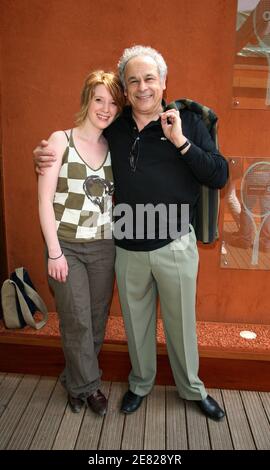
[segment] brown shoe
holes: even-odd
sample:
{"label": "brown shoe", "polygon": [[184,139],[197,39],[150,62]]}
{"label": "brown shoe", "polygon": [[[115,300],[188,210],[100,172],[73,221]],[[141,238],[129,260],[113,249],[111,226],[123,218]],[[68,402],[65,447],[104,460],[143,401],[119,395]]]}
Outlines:
{"label": "brown shoe", "polygon": [[107,400],[100,390],[98,390],[92,394],[87,398],[87,402],[89,406],[92,410],[94,412],[101,416],[105,415],[107,411]]}
{"label": "brown shoe", "polygon": [[72,397],[69,393],[68,396],[68,403],[73,413],[79,413],[81,410],[84,404],[84,402],[81,398],[77,397]]}

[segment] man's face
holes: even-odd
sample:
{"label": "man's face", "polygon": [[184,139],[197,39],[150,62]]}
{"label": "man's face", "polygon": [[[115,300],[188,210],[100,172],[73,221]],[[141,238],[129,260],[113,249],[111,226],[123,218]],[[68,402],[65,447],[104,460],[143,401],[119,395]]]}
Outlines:
{"label": "man's face", "polygon": [[125,70],[125,87],[126,85],[125,93],[134,111],[138,114],[149,115],[153,115],[157,114],[162,110],[161,105],[161,101],[163,96],[163,92],[166,87],[165,84],[165,80],[161,80],[159,74],[157,66],[155,62],[151,57],[145,56],[140,56],[132,59],[127,63]]}

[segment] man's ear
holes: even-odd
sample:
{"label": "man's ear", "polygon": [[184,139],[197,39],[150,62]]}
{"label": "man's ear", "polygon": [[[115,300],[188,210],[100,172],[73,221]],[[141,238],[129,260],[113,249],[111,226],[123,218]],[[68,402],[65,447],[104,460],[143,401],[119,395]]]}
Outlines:
{"label": "man's ear", "polygon": [[126,103],[124,104],[129,105],[130,103],[128,98],[128,94],[126,89],[124,89],[124,95],[126,99]]}
{"label": "man's ear", "polygon": [[166,90],[166,79],[164,79],[161,81],[162,89],[165,90]]}

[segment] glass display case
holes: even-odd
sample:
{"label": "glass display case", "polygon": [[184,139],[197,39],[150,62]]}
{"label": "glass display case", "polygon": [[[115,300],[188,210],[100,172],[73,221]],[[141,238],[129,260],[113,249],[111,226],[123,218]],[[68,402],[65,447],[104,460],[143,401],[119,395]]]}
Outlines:
{"label": "glass display case", "polygon": [[270,105],[270,0],[238,0],[237,18],[236,27],[236,37],[235,58],[233,78],[233,108],[260,109],[269,109]]}
{"label": "glass display case", "polygon": [[229,159],[230,171],[230,178],[226,189],[221,251],[221,268],[270,270],[270,158],[248,158],[232,157]]}

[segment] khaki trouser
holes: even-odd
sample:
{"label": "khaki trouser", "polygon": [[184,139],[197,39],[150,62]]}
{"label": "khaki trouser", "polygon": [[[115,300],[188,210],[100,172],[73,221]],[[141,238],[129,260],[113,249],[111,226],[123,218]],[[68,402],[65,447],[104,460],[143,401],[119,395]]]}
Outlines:
{"label": "khaki trouser", "polygon": [[193,228],[191,233],[157,250],[147,252],[129,251],[116,247],[116,273],[119,293],[128,341],[129,353],[132,365],[129,381],[131,391],[141,396],[148,394],[153,386],[156,374],[156,304],[157,292],[159,295],[169,358],[176,385],[180,396],[189,400],[200,400],[206,397],[207,393],[202,382],[198,377],[198,369],[199,365],[196,330],[195,305],[197,272],[198,268],[198,254],[195,235]]}
{"label": "khaki trouser", "polygon": [[86,398],[99,388],[101,372],[98,363],[98,354],[102,346],[112,293],[114,274],[115,247],[113,240],[99,240],[88,243],[70,243],[59,241],[68,263],[69,273],[66,283],[60,283],[49,277],[49,282],[54,291],[59,318],[62,343],[65,357],[65,369],[61,377],[61,381],[67,390],[72,396]]}

